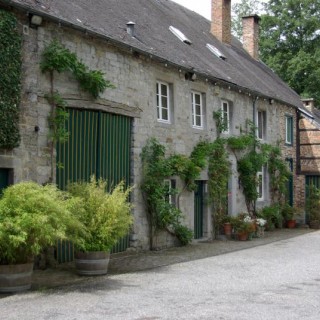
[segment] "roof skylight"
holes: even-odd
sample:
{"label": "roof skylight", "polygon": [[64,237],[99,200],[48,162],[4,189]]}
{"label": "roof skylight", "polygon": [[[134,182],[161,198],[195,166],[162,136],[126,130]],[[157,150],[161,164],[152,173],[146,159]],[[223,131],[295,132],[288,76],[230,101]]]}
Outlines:
{"label": "roof skylight", "polygon": [[226,58],[221,52],[221,51],[214,46],[210,44],[206,44],[206,47],[215,55],[219,58],[223,60],[227,59]]}
{"label": "roof skylight", "polygon": [[180,30],[172,26],[170,26],[169,29],[178,39],[185,43],[189,45],[193,44],[192,43]]}

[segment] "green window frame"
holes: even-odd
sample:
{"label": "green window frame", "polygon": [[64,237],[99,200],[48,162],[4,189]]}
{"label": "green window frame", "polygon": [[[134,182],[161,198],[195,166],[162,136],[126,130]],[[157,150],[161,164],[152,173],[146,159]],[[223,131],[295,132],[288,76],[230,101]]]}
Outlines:
{"label": "green window frame", "polygon": [[293,145],[293,117],[289,115],[287,115],[286,118],[285,127],[286,125],[285,142],[288,145]]}

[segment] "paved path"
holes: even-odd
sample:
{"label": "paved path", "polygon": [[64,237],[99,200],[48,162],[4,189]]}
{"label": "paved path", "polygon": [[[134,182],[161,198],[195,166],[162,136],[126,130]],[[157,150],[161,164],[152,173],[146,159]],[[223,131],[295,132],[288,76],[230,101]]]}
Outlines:
{"label": "paved path", "polygon": [[[140,271],[168,265],[176,263],[190,261],[218,255],[240,250],[257,246],[261,246],[270,243],[312,232],[314,230],[304,229],[277,229],[276,231],[270,232],[265,232],[264,238],[256,238],[251,241],[227,241],[217,240],[210,242],[197,242],[191,245],[184,247],[171,248],[167,250],[155,251],[148,251],[140,253],[124,253],[112,255],[109,266],[108,274],[117,274]],[[73,263],[59,265],[56,269],[38,270],[34,271],[32,290],[36,290],[63,286],[88,280],[91,277],[79,277],[75,272]]]}
{"label": "paved path", "polygon": [[[10,320],[49,319],[66,320],[71,319],[84,320],[99,319],[124,320],[128,319],[141,320],[172,319],[228,319],[320,320],[320,231],[308,233],[299,229],[292,232],[281,230],[260,242],[261,246],[252,247],[255,242],[222,242],[206,244],[198,244],[189,248],[167,250],[153,255],[164,258],[157,260],[171,263],[175,252],[181,253],[176,259],[200,258],[199,250],[205,256],[214,252],[218,255],[200,259],[137,272],[131,272],[81,280],[82,282],[50,290],[30,292],[0,299],[0,318]],[[139,265],[134,254],[131,258],[119,258],[114,264],[131,260],[131,268]],[[227,254],[220,254],[212,248],[217,246],[231,251]],[[141,259],[147,266],[149,259],[148,253]],[[245,249],[250,244],[251,248]],[[280,236],[284,239],[279,241]]]}

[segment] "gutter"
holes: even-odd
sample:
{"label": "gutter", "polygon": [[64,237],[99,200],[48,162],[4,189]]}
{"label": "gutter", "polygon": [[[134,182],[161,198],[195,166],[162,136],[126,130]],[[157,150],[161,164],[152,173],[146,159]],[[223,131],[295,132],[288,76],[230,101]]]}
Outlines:
{"label": "gutter", "polygon": [[135,51],[142,55],[146,56],[150,58],[154,58],[160,62],[164,62],[166,66],[171,66],[178,69],[186,72],[190,72],[195,73],[205,79],[217,84],[219,83],[226,86],[248,94],[253,96],[260,97],[264,99],[272,99],[276,100],[281,103],[285,104],[297,109],[301,109],[300,108],[292,104],[275,97],[269,96],[251,89],[246,88],[231,82],[229,82],[223,79],[212,77],[211,75],[201,72],[200,72],[193,68],[187,68],[170,61],[160,56],[153,53],[152,51],[148,52],[138,48],[132,45],[126,44],[122,42],[109,37],[105,35],[73,23],[56,17],[52,15],[36,9],[34,9],[26,5],[14,2],[10,0],[0,0],[1,4],[8,6],[8,5],[12,7],[28,13],[39,15],[50,21],[55,22],[60,25],[63,25],[82,32],[88,35],[91,35],[97,38],[99,38],[111,43],[118,47],[122,48],[131,52]]}

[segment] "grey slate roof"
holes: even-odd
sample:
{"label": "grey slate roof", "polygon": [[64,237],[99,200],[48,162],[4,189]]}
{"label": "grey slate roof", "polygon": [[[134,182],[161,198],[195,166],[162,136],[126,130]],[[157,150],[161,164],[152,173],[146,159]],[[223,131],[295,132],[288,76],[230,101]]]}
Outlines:
{"label": "grey slate roof", "polygon": [[[50,18],[71,24],[75,27],[84,29],[110,39],[119,45],[124,45],[153,56],[169,63],[179,66],[184,69],[192,70],[210,79],[223,81],[235,86],[255,92],[265,97],[273,98],[299,108],[303,108],[299,96],[292,90],[264,64],[253,59],[248,55],[237,40],[233,38],[232,45],[221,44],[210,32],[210,21],[199,15],[169,0],[0,0],[16,7],[43,14]],[[168,30],[171,25],[180,30],[191,40],[192,44],[188,45],[180,41]],[[212,44],[222,52],[226,60],[219,59],[206,48],[207,43]],[[129,20],[135,22],[135,39],[126,33],[126,24]]]}

